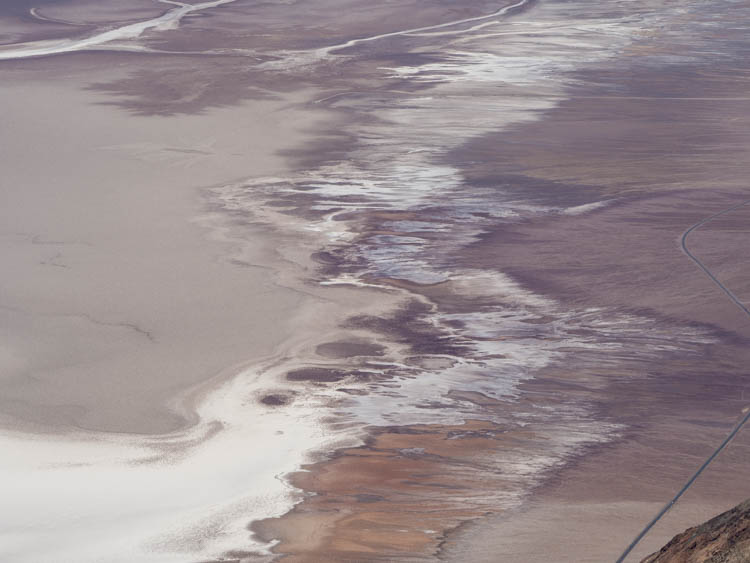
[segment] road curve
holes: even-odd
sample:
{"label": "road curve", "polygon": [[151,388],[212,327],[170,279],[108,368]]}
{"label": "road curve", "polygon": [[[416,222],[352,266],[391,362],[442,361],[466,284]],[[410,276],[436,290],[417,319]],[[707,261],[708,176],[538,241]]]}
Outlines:
{"label": "road curve", "polygon": [[[628,546],[615,563],[622,563],[637,545],[666,513],[673,507],[680,498],[694,483],[704,471],[746,424],[750,419],[750,409],[744,409],[747,411],[741,419],[727,436],[672,498],[643,529]],[[741,203],[732,206],[708,217],[694,224],[685,231],[680,240],[682,250],[732,301],[739,308],[750,318],[750,310],[737,297],[734,293],[721,283],[705,264],[692,253],[687,245],[687,240],[690,234],[702,226],[719,217],[725,215],[750,204],[750,199]]]}

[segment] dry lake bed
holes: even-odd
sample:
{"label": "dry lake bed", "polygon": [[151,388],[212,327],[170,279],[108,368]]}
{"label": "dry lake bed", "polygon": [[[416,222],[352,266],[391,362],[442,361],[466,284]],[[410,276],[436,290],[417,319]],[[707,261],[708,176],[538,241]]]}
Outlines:
{"label": "dry lake bed", "polygon": [[[750,402],[750,4],[745,0],[505,0],[366,2],[362,0],[9,0],[0,6],[0,560],[11,563],[166,562],[613,562],[746,415]],[[680,532],[750,497],[750,429],[741,430],[626,558],[638,562]]]}

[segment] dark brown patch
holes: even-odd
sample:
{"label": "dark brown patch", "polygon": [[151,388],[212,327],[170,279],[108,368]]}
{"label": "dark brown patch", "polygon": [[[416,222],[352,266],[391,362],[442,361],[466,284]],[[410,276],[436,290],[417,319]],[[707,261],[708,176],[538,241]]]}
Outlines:
{"label": "dark brown patch", "polygon": [[291,398],[287,396],[279,394],[270,394],[261,398],[260,402],[266,405],[271,406],[282,406],[288,404],[291,400]]}
{"label": "dark brown patch", "polygon": [[335,342],[330,342],[319,345],[316,349],[316,354],[330,358],[347,358],[359,356],[383,356],[386,348],[381,345],[367,342],[347,341],[337,341]]}
{"label": "dark brown patch", "polygon": [[444,335],[437,333],[434,325],[427,320],[427,316],[432,312],[431,306],[416,299],[410,302],[390,316],[381,316],[361,315],[352,317],[348,320],[345,326],[349,328],[370,330],[374,332],[386,335],[396,341],[410,345],[412,352],[420,354],[430,354],[463,355],[464,347]]}
{"label": "dark brown patch", "polygon": [[355,497],[357,502],[364,503],[369,503],[380,502],[386,499],[382,495],[370,494],[356,494]]}
{"label": "dark brown patch", "polygon": [[328,368],[311,367],[294,370],[287,373],[287,379],[291,381],[334,382],[339,381],[347,377],[349,373],[344,371]]}

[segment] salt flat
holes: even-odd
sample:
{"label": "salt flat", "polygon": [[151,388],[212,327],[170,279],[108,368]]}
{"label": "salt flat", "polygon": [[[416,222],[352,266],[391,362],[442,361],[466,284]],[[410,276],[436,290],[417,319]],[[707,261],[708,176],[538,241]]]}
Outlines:
{"label": "salt flat", "polygon": [[[129,2],[51,1],[7,4],[0,11],[0,261],[0,447],[6,461],[0,465],[0,558],[15,561],[485,561],[613,561],[638,529],[718,443],[746,405],[747,322],[681,251],[678,238],[691,225],[747,196],[746,5],[687,0],[596,4],[426,0],[373,4],[355,0],[257,3],[251,0]],[[741,435],[638,549],[646,555],[673,534],[750,494],[741,469],[746,457]],[[695,232],[694,249],[738,296],[746,295],[746,209]]]}

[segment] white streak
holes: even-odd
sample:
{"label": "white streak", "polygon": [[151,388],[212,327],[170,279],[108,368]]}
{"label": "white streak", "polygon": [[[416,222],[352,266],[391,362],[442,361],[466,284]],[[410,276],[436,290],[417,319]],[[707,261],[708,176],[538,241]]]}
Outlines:
{"label": "white streak", "polygon": [[318,423],[322,409],[317,398],[298,397],[292,407],[265,407],[255,402],[265,386],[262,367],[243,372],[207,398],[198,409],[200,423],[185,433],[151,437],[93,434],[65,437],[0,435],[0,450],[9,453],[0,467],[0,496],[4,505],[0,519],[0,560],[21,563],[51,562],[176,563],[220,558],[224,552],[237,549],[265,552],[268,546],[253,541],[246,526],[251,520],[284,514],[295,502],[295,492],[281,478],[307,460],[303,452],[330,444],[334,437]]}
{"label": "white streak", "polygon": [[498,10],[490,14],[457,20],[434,25],[398,31],[367,37],[350,40],[344,43],[327,47],[317,50],[320,55],[327,55],[333,52],[354,46],[361,43],[370,42],[390,37],[401,36],[430,31],[483,20],[507,14],[511,10],[521,7],[527,4],[530,0],[523,0]]}
{"label": "white streak", "polygon": [[16,44],[0,47],[0,60],[9,60],[76,52],[95,49],[113,41],[138,39],[147,30],[163,31],[177,29],[182,18],[190,13],[216,7],[236,0],[214,0],[193,5],[185,4],[171,0],[158,0],[163,3],[178,6],[156,18],[128,25],[99,33],[87,38],[79,39],[45,40]]}
{"label": "white streak", "polygon": [[604,200],[602,201],[598,201],[576,206],[570,207],[564,209],[559,213],[566,215],[580,215],[606,206],[610,204],[612,200]]}

